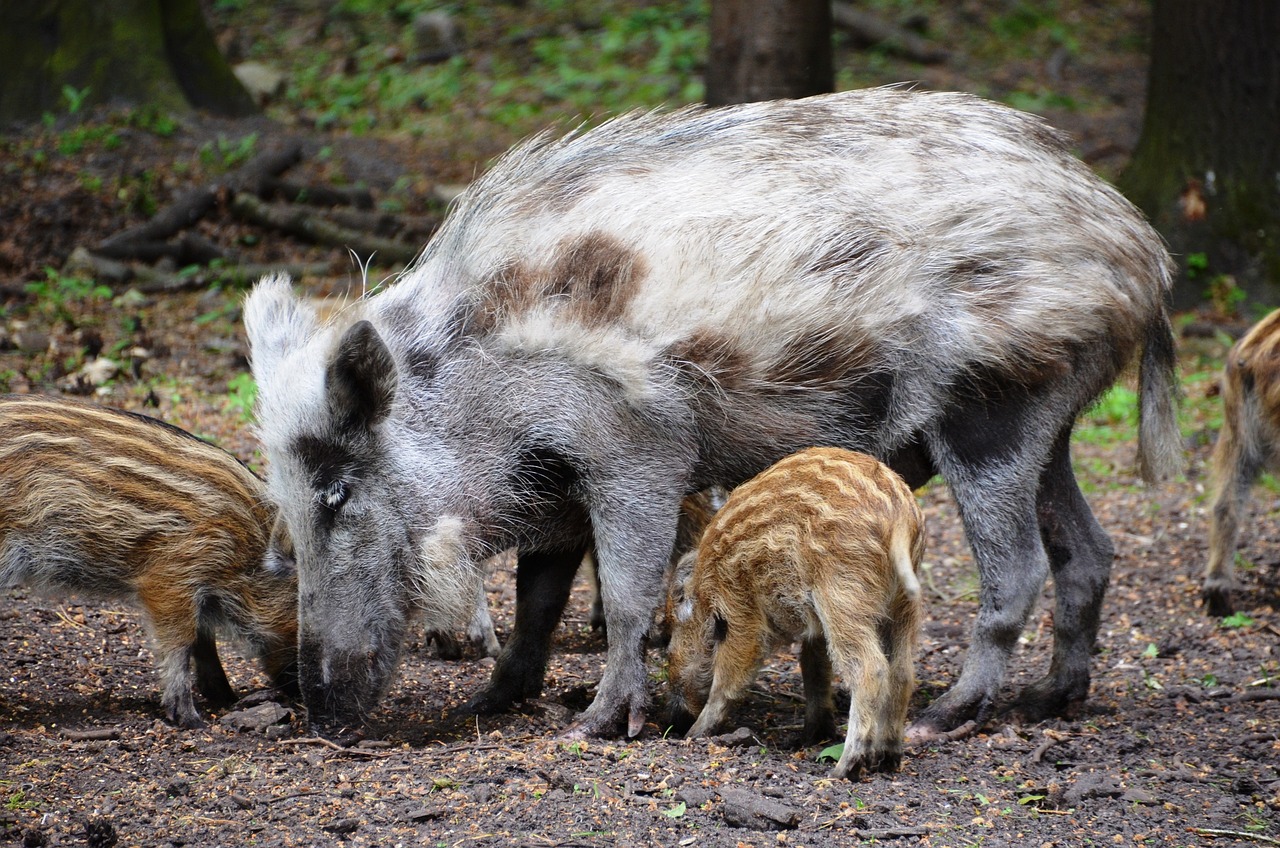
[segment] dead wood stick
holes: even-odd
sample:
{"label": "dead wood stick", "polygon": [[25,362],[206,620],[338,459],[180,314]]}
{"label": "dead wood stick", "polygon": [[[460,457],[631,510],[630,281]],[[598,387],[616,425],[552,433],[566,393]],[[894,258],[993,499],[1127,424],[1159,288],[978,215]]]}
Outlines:
{"label": "dead wood stick", "polygon": [[379,759],[394,756],[395,752],[381,752],[358,748],[344,747],[340,745],[322,737],[304,737],[300,738],[280,740],[279,744],[286,745],[309,744],[319,744],[336,752],[348,755]]}
{"label": "dead wood stick", "polygon": [[1249,840],[1274,845],[1280,845],[1280,840],[1260,834],[1219,829],[1191,827],[1188,831],[1199,835],[1217,837],[1226,837]]}
{"label": "dead wood stick", "polygon": [[1272,688],[1245,691],[1235,695],[1227,700],[1231,703],[1235,703],[1257,701],[1280,700],[1280,689]]}
{"label": "dead wood stick", "polygon": [[316,244],[347,248],[362,258],[375,255],[380,262],[396,264],[408,263],[418,255],[419,246],[361,233],[335,224],[316,214],[303,209],[266,204],[249,192],[238,192],[232,200],[231,207],[233,214],[249,223],[280,230]]}
{"label": "dead wood stick", "polygon": [[122,735],[120,728],[94,728],[83,730],[75,730],[64,728],[60,732],[64,737],[73,741],[106,741],[119,739]]}
{"label": "dead wood stick", "polygon": [[288,181],[274,177],[269,177],[262,180],[256,193],[265,200],[278,198],[291,203],[303,203],[316,206],[351,206],[358,209],[371,210],[374,205],[372,193],[366,188],[310,185]]}
{"label": "dead wood stick", "polygon": [[425,241],[439,226],[441,221],[440,217],[427,215],[423,216],[392,214],[394,213],[336,208],[325,211],[325,217],[341,226],[382,236],[389,237],[396,235],[412,235],[416,240]]}
{"label": "dead wood stick", "polygon": [[192,273],[171,273],[161,272],[146,266],[131,266],[138,282],[134,287],[143,294],[158,294],[197,290],[219,281],[237,284],[246,283],[271,274],[284,273],[296,278],[325,275],[331,273],[331,262],[315,263],[271,264],[247,263],[217,267],[202,268]]}
{"label": "dead wood stick", "polygon": [[882,45],[888,50],[911,60],[927,64],[941,63],[949,59],[949,51],[897,25],[884,20],[849,3],[834,0],[831,7],[832,23],[848,32],[861,44],[870,46]]}

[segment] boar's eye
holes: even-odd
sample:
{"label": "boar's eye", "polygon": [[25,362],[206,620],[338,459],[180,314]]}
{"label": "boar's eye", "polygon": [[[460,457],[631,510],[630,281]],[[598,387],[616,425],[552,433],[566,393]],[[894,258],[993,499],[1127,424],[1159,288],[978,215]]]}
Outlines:
{"label": "boar's eye", "polygon": [[348,485],[342,480],[335,480],[317,493],[316,498],[319,503],[331,510],[336,511],[345,503],[349,495]]}

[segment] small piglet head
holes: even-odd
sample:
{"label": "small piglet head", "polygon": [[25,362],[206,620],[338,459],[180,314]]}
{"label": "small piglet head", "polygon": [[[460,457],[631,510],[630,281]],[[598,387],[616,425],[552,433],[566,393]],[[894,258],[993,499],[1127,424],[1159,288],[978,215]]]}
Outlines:
{"label": "small piglet head", "polygon": [[695,587],[696,551],[690,551],[678,562],[671,585],[668,608],[671,612],[671,638],[668,649],[669,723],[679,734],[687,731],[705,705],[712,683],[712,659],[716,648],[724,639],[727,632],[726,620],[714,610],[709,598]]}
{"label": "small piglet head", "polygon": [[281,572],[295,566],[298,581],[299,675],[303,697],[313,724],[354,727],[370,712],[391,680],[410,617],[410,574],[416,552],[396,481],[397,471],[384,425],[396,396],[397,372],[392,354],[368,321],[354,322],[334,341],[337,330],[319,326],[314,312],[292,294],[287,278],[271,278],[258,285],[246,301],[245,320],[251,346],[253,372],[258,385],[260,433],[268,454],[268,489],[280,510],[267,565]]}

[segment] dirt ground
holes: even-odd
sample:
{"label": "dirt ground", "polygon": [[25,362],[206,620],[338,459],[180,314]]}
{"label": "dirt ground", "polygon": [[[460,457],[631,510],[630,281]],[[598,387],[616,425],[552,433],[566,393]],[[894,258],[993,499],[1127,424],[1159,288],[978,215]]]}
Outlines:
{"label": "dirt ground", "polygon": [[[661,658],[651,654],[656,705],[640,739],[567,743],[557,736],[590,700],[604,657],[604,639],[588,627],[586,588],[580,587],[558,633],[543,697],[503,715],[476,719],[460,709],[485,683],[493,662],[473,655],[447,662],[419,637],[406,649],[399,677],[360,744],[346,749],[308,735],[300,705],[274,700],[259,670],[226,645],[223,662],[245,701],[211,715],[204,730],[179,730],[160,720],[158,680],[140,614],[120,604],[0,589],[0,843],[28,845],[148,845],[726,846],[891,844],[941,846],[1221,845],[1280,844],[1280,499],[1273,488],[1257,488],[1241,551],[1248,562],[1236,620],[1210,619],[1200,608],[1197,579],[1205,557],[1204,468],[1213,425],[1192,427],[1186,478],[1154,490],[1137,483],[1129,442],[1080,443],[1075,454],[1085,490],[1118,550],[1094,665],[1093,695],[1078,716],[1025,726],[1002,714],[974,736],[911,751],[897,774],[834,782],[816,747],[799,748],[803,696],[795,654],[780,655],[766,668],[734,721],[742,729],[710,741],[686,741],[663,732]],[[237,124],[199,119],[167,139],[127,128],[119,144],[57,154],[54,140],[36,131],[0,146],[0,390],[53,394],[88,391],[104,403],[154,415],[213,439],[252,464],[261,464],[236,381],[246,364],[237,290],[217,288],[167,296],[51,288],[39,299],[23,293],[29,282],[56,282],[70,252],[147,218],[135,195],[104,194],[93,180],[150,172],[161,204],[205,175],[198,151],[212,138],[258,131],[264,148],[301,133],[263,120]],[[946,690],[959,674],[976,605],[976,574],[945,485],[920,493],[929,525],[925,587],[928,607],[912,713]],[[360,181],[414,213],[432,210],[432,186],[474,166],[437,162],[422,142],[307,136],[302,173],[310,179]],[[1085,159],[1112,174],[1135,140],[1140,117],[1142,56],[1116,53],[1067,64],[1063,85],[1111,92],[1093,108],[1050,115],[1076,136]],[[213,215],[199,232],[263,263],[316,260],[335,253]],[[1006,698],[1047,669],[1052,642],[1052,585],[1013,658]],[[1201,401],[1211,389],[1202,374],[1226,352],[1223,340],[1182,340],[1188,396]],[[514,606],[514,576],[505,568],[489,584],[500,638],[508,633]],[[119,361],[124,371],[100,389],[74,377],[99,350]],[[360,273],[353,270],[303,282],[315,294],[360,290]],[[959,61],[925,73],[928,86],[974,88]],[[985,92],[1047,70],[1044,59],[1007,65]]]}

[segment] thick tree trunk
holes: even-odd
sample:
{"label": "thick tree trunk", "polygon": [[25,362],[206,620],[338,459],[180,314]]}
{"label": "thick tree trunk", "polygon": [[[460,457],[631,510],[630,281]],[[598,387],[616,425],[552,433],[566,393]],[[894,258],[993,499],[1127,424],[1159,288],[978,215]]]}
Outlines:
{"label": "thick tree trunk", "polygon": [[[1120,179],[1120,188],[1145,211],[1168,241],[1184,270],[1175,292],[1175,305],[1185,308],[1201,300],[1211,277],[1230,273],[1253,301],[1280,306],[1280,3],[1273,0],[1217,0],[1210,2],[1155,0],[1153,14],[1153,36],[1147,108],[1142,135],[1130,165]],[[1186,275],[1187,257],[1203,253],[1208,266]]]}
{"label": "thick tree trunk", "polygon": [[833,91],[834,83],[831,37],[831,10],[829,0],[713,0],[711,6],[710,53],[706,78],[706,103],[716,105],[773,99],[801,97]]}
{"label": "thick tree trunk", "polygon": [[227,115],[246,115],[257,108],[219,53],[196,0],[3,0],[0,4],[0,54],[5,57],[5,83],[0,86],[0,122],[34,120],[46,113],[65,113],[69,105],[63,93],[66,86],[83,96],[83,104],[153,105],[168,111],[184,111],[193,107]]}

